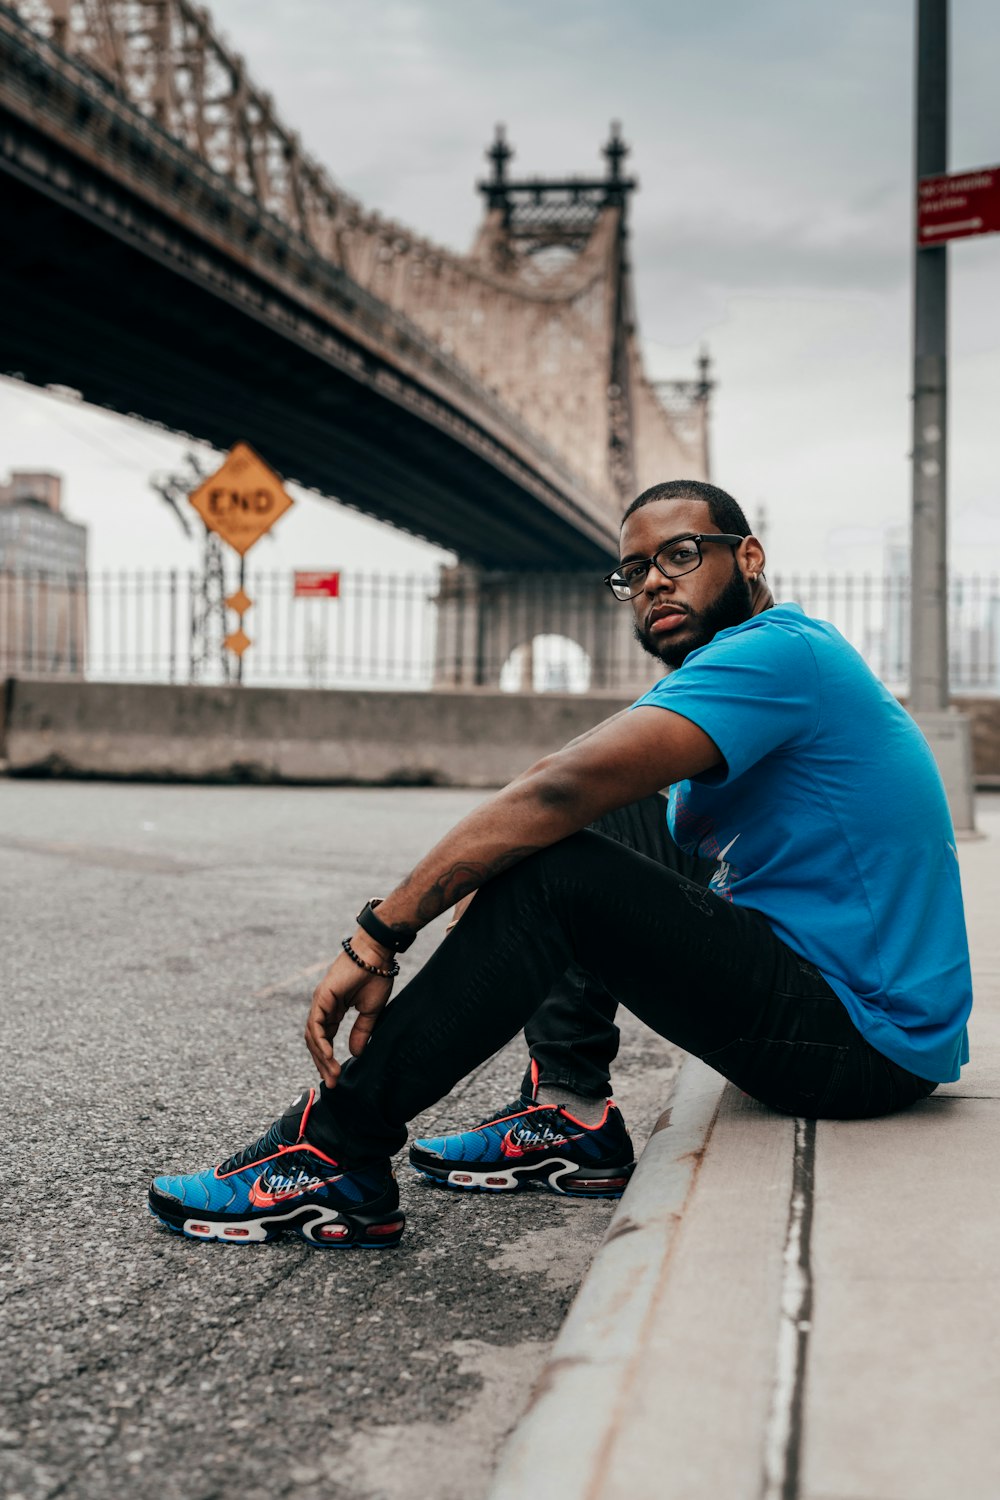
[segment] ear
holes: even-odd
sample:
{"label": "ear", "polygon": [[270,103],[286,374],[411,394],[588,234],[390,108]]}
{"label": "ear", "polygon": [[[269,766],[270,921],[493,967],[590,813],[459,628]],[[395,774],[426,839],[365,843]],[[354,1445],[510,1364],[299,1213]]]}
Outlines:
{"label": "ear", "polygon": [[758,582],[763,572],[766,560],[764,550],[759,540],[753,536],[747,536],[741,543],[736,552],[737,561],[744,578],[751,583]]}

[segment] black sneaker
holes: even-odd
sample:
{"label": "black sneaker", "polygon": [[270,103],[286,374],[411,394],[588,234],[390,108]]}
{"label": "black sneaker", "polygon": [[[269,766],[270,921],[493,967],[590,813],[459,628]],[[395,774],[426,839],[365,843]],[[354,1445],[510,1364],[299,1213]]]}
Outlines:
{"label": "black sneaker", "polygon": [[399,1244],[404,1227],[397,1185],[389,1164],[348,1172],[304,1137],[316,1090],[309,1089],[257,1140],[215,1167],[192,1175],[155,1177],[149,1191],[149,1211],[170,1229],[194,1239],[246,1245],[268,1242],[289,1229],[312,1246],[385,1248]]}
{"label": "black sneaker", "polygon": [[620,1110],[608,1099],[602,1119],[595,1125],[586,1125],[561,1106],[543,1105],[522,1098],[468,1131],[447,1136],[414,1140],[409,1151],[410,1165],[430,1181],[455,1188],[506,1192],[535,1184],[563,1195],[593,1197],[620,1197],[635,1167],[633,1147]]}

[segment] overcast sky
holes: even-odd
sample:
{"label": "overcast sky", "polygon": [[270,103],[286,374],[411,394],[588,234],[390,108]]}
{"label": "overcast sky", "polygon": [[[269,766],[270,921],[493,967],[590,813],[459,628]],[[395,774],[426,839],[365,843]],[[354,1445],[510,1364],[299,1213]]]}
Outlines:
{"label": "overcast sky", "polygon": [[[713,478],[743,501],[752,517],[766,504],[772,568],[879,568],[886,529],[906,526],[909,498],[909,333],[912,5],[901,0],[825,6],[794,0],[718,0],[702,5],[666,0],[358,0],[210,0],[215,20],[315,156],[364,203],[460,251],[469,248],[481,210],[474,187],[495,122],[506,122],[519,174],[598,171],[610,119],[621,119],[640,189],[633,202],[632,234],[639,320],[648,368],[654,377],[688,376],[700,343],[708,344],[719,383],[713,417]],[[98,567],[191,561],[194,548],[146,485],[149,472],[176,464],[181,450],[171,438],[4,382],[0,384],[0,470],[45,465],[67,474],[67,511],[92,526],[92,560]],[[1000,236],[952,246],[951,499],[954,562],[960,567],[1000,567]],[[1000,9],[993,0],[952,0],[952,170],[1000,163],[996,92],[1000,63]],[[438,555],[307,496],[251,557],[256,565],[316,567],[363,564],[378,552],[394,566],[418,566]]]}

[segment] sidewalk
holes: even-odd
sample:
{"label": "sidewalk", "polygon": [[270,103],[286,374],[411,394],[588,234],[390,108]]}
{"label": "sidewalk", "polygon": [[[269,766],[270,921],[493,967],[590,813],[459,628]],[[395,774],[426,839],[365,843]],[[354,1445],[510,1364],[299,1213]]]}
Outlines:
{"label": "sidewalk", "polygon": [[980,798],[977,825],[986,838],[960,845],[976,986],[971,1062],[962,1077],[904,1115],[874,1122],[803,1122],[772,1115],[691,1059],[574,1302],[529,1408],[505,1449],[489,1500],[521,1500],[531,1485],[552,1500],[960,1500],[996,1500],[1000,1493],[1000,929],[995,892],[1000,891],[1000,799]]}

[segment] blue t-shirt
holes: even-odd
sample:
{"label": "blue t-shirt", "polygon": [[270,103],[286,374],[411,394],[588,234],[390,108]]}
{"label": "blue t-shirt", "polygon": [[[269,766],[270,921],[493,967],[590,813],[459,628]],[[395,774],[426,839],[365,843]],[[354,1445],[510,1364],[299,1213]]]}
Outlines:
{"label": "blue t-shirt", "polygon": [[780,605],[718,634],[633,705],[665,707],[697,724],[717,744],[725,763],[671,788],[667,815],[673,839],[688,852],[719,861],[710,886],[719,896],[760,912],[783,942],[819,968],[873,1048],[929,1081],[954,1081],[968,1056],[966,1025],[972,1002],[971,976],[955,839],[943,787],[932,754],[916,724],[833,626],[806,616],[798,605]]}

